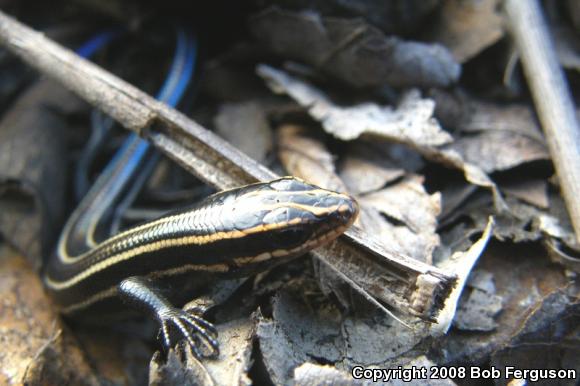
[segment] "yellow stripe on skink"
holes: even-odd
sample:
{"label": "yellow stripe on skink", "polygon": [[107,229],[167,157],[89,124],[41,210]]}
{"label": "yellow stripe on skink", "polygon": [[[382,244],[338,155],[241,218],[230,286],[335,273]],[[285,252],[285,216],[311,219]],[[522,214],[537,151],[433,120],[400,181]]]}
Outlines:
{"label": "yellow stripe on skink", "polygon": [[[225,232],[217,232],[211,235],[197,236],[192,235],[179,238],[159,240],[151,243],[140,245],[118,254],[113,255],[94,264],[67,280],[59,282],[47,276],[45,281],[48,287],[56,291],[70,288],[96,273],[139,255],[158,251],[162,249],[181,246],[205,244],[220,240],[245,237],[246,235],[278,229],[288,225],[285,221],[284,223],[266,224],[261,224],[255,227],[242,231],[237,230]],[[84,258],[95,252],[91,252],[83,256]]]}

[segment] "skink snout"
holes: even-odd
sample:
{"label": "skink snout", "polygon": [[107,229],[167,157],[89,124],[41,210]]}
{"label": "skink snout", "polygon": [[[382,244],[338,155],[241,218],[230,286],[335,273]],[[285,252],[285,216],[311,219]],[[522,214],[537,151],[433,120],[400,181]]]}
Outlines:
{"label": "skink snout", "polygon": [[339,233],[343,232],[354,223],[359,212],[359,208],[358,204],[354,198],[348,195],[334,192],[328,191],[320,200],[317,206],[319,207],[322,223],[327,225],[322,228],[323,232]]}
{"label": "skink snout", "polygon": [[359,206],[356,200],[352,197],[341,193],[337,199],[338,202],[336,208],[337,208],[333,215],[336,216],[338,222],[344,225],[345,229],[349,227],[353,224],[357,217],[359,212]]}

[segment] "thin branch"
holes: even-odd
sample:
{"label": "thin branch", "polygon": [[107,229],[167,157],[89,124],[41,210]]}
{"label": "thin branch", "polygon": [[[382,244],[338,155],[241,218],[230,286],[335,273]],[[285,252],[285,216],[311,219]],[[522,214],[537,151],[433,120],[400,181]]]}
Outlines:
{"label": "thin branch", "polygon": [[580,243],[580,129],[575,114],[573,102],[563,73],[558,61],[548,29],[537,0],[506,0],[504,4],[509,26],[520,55],[525,73],[548,144],[551,155],[577,239]]}

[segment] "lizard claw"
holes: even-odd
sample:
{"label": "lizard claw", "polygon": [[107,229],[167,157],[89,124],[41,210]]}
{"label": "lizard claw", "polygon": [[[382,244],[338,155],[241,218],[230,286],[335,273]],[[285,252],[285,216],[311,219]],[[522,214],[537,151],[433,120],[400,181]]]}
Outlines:
{"label": "lizard claw", "polygon": [[170,335],[170,331],[174,329],[185,339],[197,358],[216,358],[219,354],[219,346],[217,340],[217,331],[215,326],[196,314],[172,307],[164,310],[157,315],[160,321],[160,334],[163,346],[167,352],[172,347]]}

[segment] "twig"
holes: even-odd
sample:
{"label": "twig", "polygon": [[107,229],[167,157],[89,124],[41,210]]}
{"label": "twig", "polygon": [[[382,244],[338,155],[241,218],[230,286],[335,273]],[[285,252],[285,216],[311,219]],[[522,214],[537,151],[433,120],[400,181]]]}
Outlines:
{"label": "twig", "polygon": [[559,65],[546,23],[542,16],[541,10],[537,0],[506,0],[504,4],[510,30],[517,46],[540,120],[546,136],[551,155],[577,239],[580,243],[580,129],[575,114],[574,107],[564,75]]}
{"label": "twig", "polygon": [[[143,92],[22,24],[0,12],[0,43],[41,72],[54,78],[95,106],[103,110],[125,127],[138,133],[189,171],[216,188],[223,189],[257,181],[265,181],[277,177],[274,173],[239,151],[226,142],[177,111],[155,100]],[[314,254],[343,276],[358,284],[366,294],[394,307],[403,313],[414,315],[426,320],[434,320],[455,283],[455,277],[427,264],[384,250],[367,234],[352,229],[328,247],[317,249]]]}

